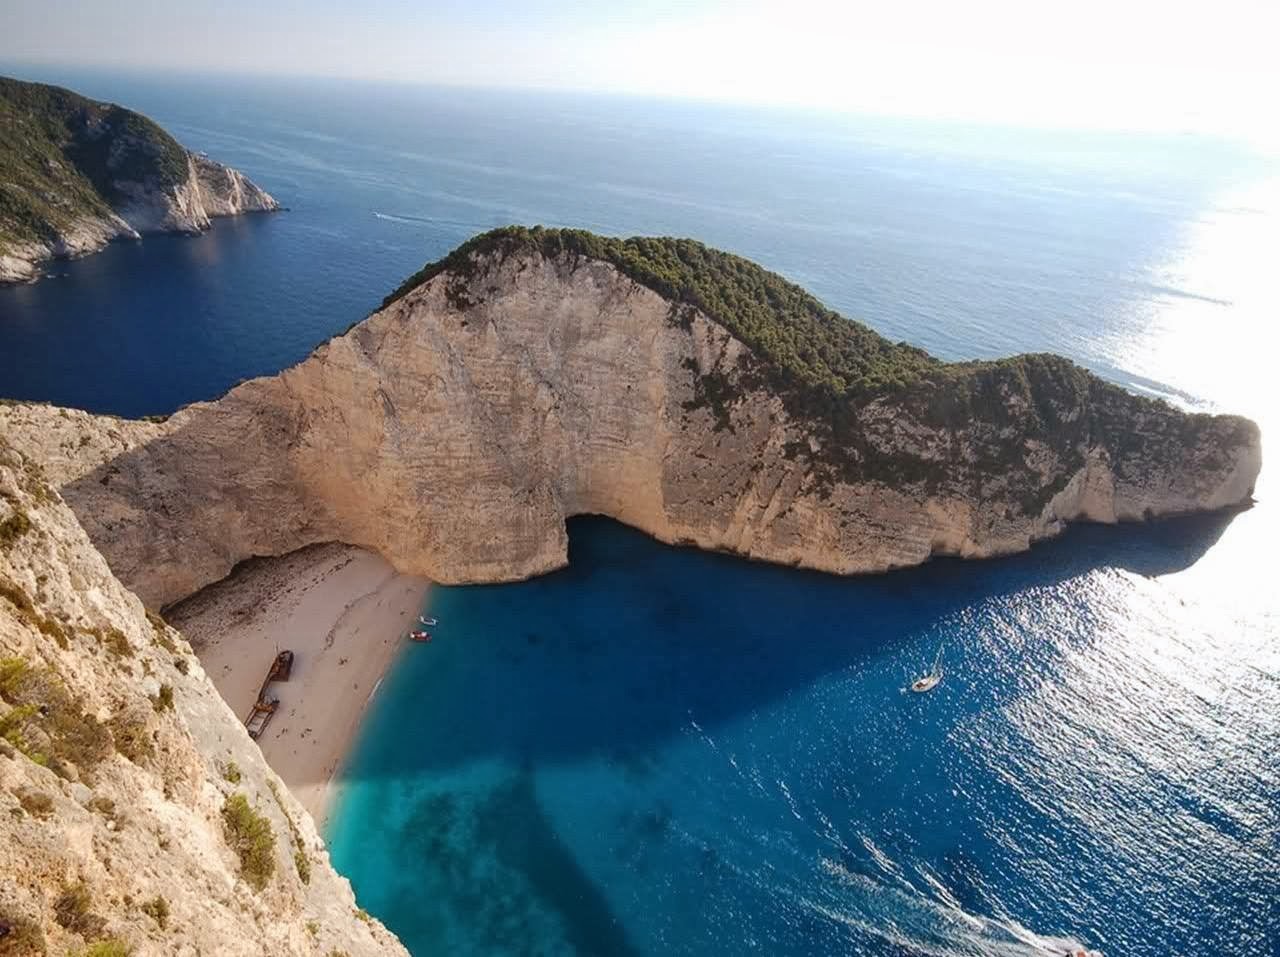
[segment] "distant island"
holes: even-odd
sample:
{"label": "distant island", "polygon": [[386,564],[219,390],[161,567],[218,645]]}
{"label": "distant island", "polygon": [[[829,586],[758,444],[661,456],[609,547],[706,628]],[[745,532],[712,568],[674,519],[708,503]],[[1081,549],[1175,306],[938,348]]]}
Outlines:
{"label": "distant island", "polygon": [[144,233],[196,233],[208,228],[212,217],[280,209],[276,200],[237,171],[203,155],[190,152],[155,122],[123,107],[96,101],[59,87],[0,77],[0,283],[25,282],[40,278],[39,263],[56,258],[73,258],[95,252],[117,237],[137,238]]}

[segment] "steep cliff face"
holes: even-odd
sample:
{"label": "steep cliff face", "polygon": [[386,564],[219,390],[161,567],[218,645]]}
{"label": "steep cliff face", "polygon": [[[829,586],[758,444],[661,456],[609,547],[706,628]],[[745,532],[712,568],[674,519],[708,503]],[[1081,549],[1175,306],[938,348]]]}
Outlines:
{"label": "steep cliff face", "polygon": [[214,688],[185,640],[120,584],[37,465],[0,441],[0,953],[16,957],[76,953],[89,942],[118,942],[135,955],[392,955],[406,953],[381,925],[358,912],[349,885],[333,871],[310,817],[288,793]]}
{"label": "steep cliff face", "polygon": [[[1019,551],[1077,519],[1112,522],[1232,506],[1248,500],[1260,465],[1258,429],[1243,418],[1188,415],[1108,385],[1063,359],[1034,355],[998,363],[950,365],[884,343],[862,326],[851,349],[880,349],[885,360],[859,366],[865,385],[837,396],[797,380],[778,357],[776,329],[751,327],[764,344],[751,346],[694,304],[665,298],[606,259],[522,243],[472,246],[293,369],[243,384],[216,402],[189,406],[163,423],[128,423],[43,407],[0,408],[0,427],[45,464],[116,573],[151,605],[164,606],[221,577],[246,556],[284,553],[314,542],[338,540],[378,550],[400,569],[445,582],[513,580],[551,570],[566,562],[566,516],[606,514],[664,540],[839,573],[884,571],[943,554],[979,557]],[[832,355],[827,364],[837,371],[862,358]]]}
{"label": "steep cliff face", "polygon": [[117,106],[96,102],[60,88],[0,78],[0,251],[0,283],[28,281],[39,277],[38,263],[52,258],[81,256],[99,250],[112,239],[156,232],[196,233],[209,227],[210,217],[279,209],[275,200],[236,171],[185,149],[150,119]]}
{"label": "steep cliff face", "polygon": [[275,200],[237,171],[201,155],[187,154],[187,174],[181,182],[161,187],[153,182],[119,182],[115,184],[118,195],[117,212],[136,234],[167,232],[197,233],[209,228],[212,218],[254,212],[274,211],[279,208]]}

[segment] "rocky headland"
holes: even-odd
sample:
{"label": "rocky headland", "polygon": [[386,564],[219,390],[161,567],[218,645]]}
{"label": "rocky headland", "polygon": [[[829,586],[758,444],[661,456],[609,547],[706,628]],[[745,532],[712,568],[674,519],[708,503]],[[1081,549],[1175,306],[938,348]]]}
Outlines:
{"label": "rocky headland", "polygon": [[92,100],[62,88],[0,77],[0,284],[38,280],[41,263],[54,258],[73,258],[96,252],[112,240],[164,232],[193,234],[209,228],[211,218],[280,209],[276,200],[237,171],[186,149],[149,118],[115,105]]}
{"label": "rocky headland", "polygon": [[568,553],[564,519],[582,513],[608,515],[663,540],[842,574],[886,571],[943,554],[977,558],[1021,551],[1075,520],[1119,523],[1248,503],[1261,462],[1258,429],[1240,417],[1196,415],[1123,391],[1060,357],[1033,354],[995,362],[945,363],[834,314],[798,288],[744,260],[683,240],[607,240],[584,233],[511,228],[483,235],[411,279],[375,313],[280,375],[248,381],[215,402],[192,404],[162,422],[129,422],[35,405],[0,409],[0,429],[44,465],[117,575],[152,607],[166,606],[223,577],[240,561],[334,540],[375,550],[400,571],[448,583],[521,579],[562,566]]}

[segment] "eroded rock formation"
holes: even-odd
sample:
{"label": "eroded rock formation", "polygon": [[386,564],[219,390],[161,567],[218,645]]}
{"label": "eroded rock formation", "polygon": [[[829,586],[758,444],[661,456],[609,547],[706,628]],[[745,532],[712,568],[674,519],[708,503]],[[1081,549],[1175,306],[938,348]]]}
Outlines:
{"label": "eroded rock formation", "polygon": [[750,347],[701,310],[666,299],[607,261],[510,245],[473,251],[279,375],[245,382],[218,401],[189,406],[162,423],[134,423],[37,406],[0,408],[0,428],[45,465],[116,573],[150,605],[165,606],[222,577],[240,560],[334,540],[375,548],[400,569],[444,582],[499,581],[537,575],[566,562],[566,516],[606,514],[662,540],[838,573],[875,572],[922,562],[932,555],[989,556],[1020,551],[1078,519],[1113,523],[1247,503],[1260,465],[1258,428],[1239,417],[1191,415],[1125,392],[1054,356],[1030,356],[998,363],[929,366],[917,381],[850,399],[831,414],[809,412],[781,387],[768,350]]}

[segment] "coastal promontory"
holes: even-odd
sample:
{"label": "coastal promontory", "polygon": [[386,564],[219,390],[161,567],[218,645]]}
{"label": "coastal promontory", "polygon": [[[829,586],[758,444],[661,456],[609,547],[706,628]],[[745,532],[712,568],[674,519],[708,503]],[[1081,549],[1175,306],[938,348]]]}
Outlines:
{"label": "coastal promontory", "polygon": [[1025,355],[997,361],[947,363],[832,312],[802,289],[746,260],[683,239],[607,239],[581,231],[511,228],[483,234],[409,279],[378,311],[279,375],[247,381],[217,401],[191,405],[161,422],[132,422],[25,404],[0,409],[0,426],[14,445],[41,462],[117,575],[153,607],[165,606],[221,578],[246,557],[283,554],[313,543],[339,541],[376,550],[399,570],[443,582],[501,581],[537,575],[567,562],[567,517],[604,514],[667,541],[840,574],[880,572],[947,555],[976,558],[1017,552],[1077,521],[1122,523],[1248,503],[1260,465],[1259,429],[1240,417],[1191,414],[1124,390],[1057,356]]}
{"label": "coastal promontory", "polygon": [[212,217],[279,209],[276,200],[237,171],[199,153],[190,152],[151,119],[117,105],[96,101],[62,88],[0,77],[0,284],[39,279],[39,263],[56,258],[72,258],[96,252],[112,240],[162,232],[194,234],[208,228]]}

